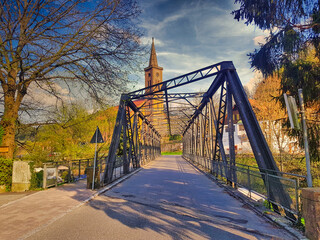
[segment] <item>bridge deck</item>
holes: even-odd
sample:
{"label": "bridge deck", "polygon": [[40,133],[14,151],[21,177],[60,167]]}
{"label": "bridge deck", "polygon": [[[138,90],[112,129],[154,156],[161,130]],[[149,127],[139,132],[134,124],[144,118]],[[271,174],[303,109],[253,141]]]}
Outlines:
{"label": "bridge deck", "polygon": [[85,205],[76,209],[57,221],[31,236],[27,239],[191,239],[294,239],[288,233],[266,222],[249,210],[243,207],[241,203],[230,196],[214,183],[187,163],[179,156],[165,156],[151,163],[141,171],[122,183]]}

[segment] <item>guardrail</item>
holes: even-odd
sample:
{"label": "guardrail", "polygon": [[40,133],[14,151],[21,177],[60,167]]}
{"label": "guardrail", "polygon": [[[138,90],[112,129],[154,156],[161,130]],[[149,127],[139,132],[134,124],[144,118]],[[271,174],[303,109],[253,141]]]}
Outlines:
{"label": "guardrail", "polygon": [[[87,178],[86,168],[93,168],[93,158],[89,158],[87,159],[81,159],[69,160],[55,161],[43,163],[43,167],[38,170],[43,170],[42,187],[45,188],[54,187],[58,186],[58,184],[75,182],[76,181]],[[112,181],[113,181],[131,172],[138,167],[133,166],[131,159],[129,166],[129,172],[125,173],[124,168],[123,156],[116,156],[116,161],[114,167]],[[103,157],[98,159],[96,165],[98,170],[97,171],[100,175],[100,184],[103,185],[103,174],[105,169],[107,157]],[[138,158],[140,159],[140,165],[144,165],[153,160],[156,156],[149,154],[141,155],[143,154],[138,154]]]}
{"label": "guardrail", "polygon": [[[129,156],[129,172],[125,172],[124,169],[124,161],[123,156],[117,156],[116,159],[113,172],[112,181],[114,181],[119,178],[125,175],[146,164],[155,159],[158,155],[150,153],[147,153],[147,151],[143,154],[137,154],[137,157],[139,162],[137,165],[132,163],[132,156]],[[105,169],[105,161],[104,162],[103,160],[102,169]],[[113,166],[109,165],[108,168]],[[103,179],[101,179],[101,180],[103,184]]]}
{"label": "guardrail", "polygon": [[[226,162],[221,162],[213,161],[205,157],[189,155],[184,153],[183,157],[187,160],[199,165],[207,172],[213,175],[217,178],[227,183],[232,183],[233,186],[238,189],[241,193],[254,200],[263,202],[280,214],[286,211],[292,213],[295,218],[288,218],[292,221],[297,222],[301,217],[301,207],[300,197],[301,181],[306,182],[306,176],[276,171],[271,171],[267,169],[261,169],[261,172],[258,167],[250,166],[242,164],[236,164],[236,166],[231,166]],[[281,181],[282,186],[290,196],[291,200],[290,206],[285,206],[276,198],[271,193],[271,187],[274,190]],[[279,210],[273,209],[277,207]]]}
{"label": "guardrail", "polygon": [[[43,180],[42,187],[45,188],[56,186],[61,183],[68,183],[77,181],[86,178],[86,168],[93,165],[93,157],[88,159],[80,159],[72,160],[56,161],[43,163]],[[100,158],[99,162],[102,161]]]}

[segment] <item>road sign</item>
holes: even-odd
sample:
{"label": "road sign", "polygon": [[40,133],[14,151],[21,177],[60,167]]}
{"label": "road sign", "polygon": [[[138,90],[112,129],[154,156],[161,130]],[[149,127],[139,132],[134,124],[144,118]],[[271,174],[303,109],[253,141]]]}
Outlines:
{"label": "road sign", "polygon": [[96,165],[97,151],[97,143],[104,143],[104,141],[102,137],[102,135],[98,127],[98,125],[96,129],[96,130],[90,142],[91,143],[96,143],[95,145],[95,149],[94,164],[93,173],[92,186],[92,190],[94,190],[95,176]]}
{"label": "road sign", "polygon": [[290,125],[292,129],[296,129],[298,130],[300,129],[300,125],[298,115],[299,114],[297,108],[295,99],[291,96],[286,96],[288,95],[284,94],[284,98],[288,113],[289,121],[290,121]]}
{"label": "road sign", "polygon": [[104,143],[104,141],[101,133],[98,127],[97,128],[90,142],[91,143]]}

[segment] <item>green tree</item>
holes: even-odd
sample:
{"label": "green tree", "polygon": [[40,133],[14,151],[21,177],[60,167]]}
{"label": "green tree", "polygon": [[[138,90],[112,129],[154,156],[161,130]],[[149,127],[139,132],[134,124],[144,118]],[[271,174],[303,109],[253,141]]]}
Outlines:
{"label": "green tree", "polygon": [[9,151],[5,157],[12,158],[14,153],[16,125],[19,111],[30,88],[40,89],[61,99],[56,85],[63,84],[73,89],[75,83],[77,88],[85,89],[90,95],[98,99],[103,94],[114,94],[125,87],[128,69],[135,67],[137,54],[141,52],[139,41],[140,31],[136,24],[136,19],[139,14],[139,10],[134,0],[99,0],[93,1],[71,0],[32,0],[28,1],[13,0],[9,1],[0,1],[0,80],[4,102],[4,110],[0,125],[4,128],[3,144],[9,146]]}
{"label": "green tree", "polygon": [[[40,126],[35,134],[27,128],[18,135],[17,139],[23,146],[26,152],[20,152],[26,159],[34,161],[36,164],[52,160],[69,160],[83,158],[92,158],[94,155],[94,144],[89,143],[98,125],[106,142],[103,144],[99,144],[100,157],[103,154],[107,154],[111,139],[112,130],[115,123],[116,113],[115,109],[112,107],[105,110],[101,110],[90,114],[83,104],[79,103],[73,103],[59,108],[54,119],[56,119],[55,123]],[[28,135],[28,133],[35,135],[34,137]]]}
{"label": "green tree", "polygon": [[[308,128],[311,156],[313,160],[320,160],[319,145],[319,139],[320,129],[319,125],[320,103],[320,37],[320,16],[319,7],[320,1],[314,0],[267,0],[263,1],[251,0],[234,0],[240,5],[239,9],[232,12],[236,20],[245,20],[246,25],[253,24],[264,30],[268,30],[269,34],[265,44],[261,44],[260,48],[249,54],[252,67],[262,72],[264,76],[269,76],[277,72],[281,75],[281,90],[279,98],[284,108],[284,102],[281,96],[284,92],[294,96],[298,100],[298,89],[302,87],[306,105],[309,112],[312,111],[309,115],[308,122]],[[292,131],[292,134],[300,136],[302,132]]]}

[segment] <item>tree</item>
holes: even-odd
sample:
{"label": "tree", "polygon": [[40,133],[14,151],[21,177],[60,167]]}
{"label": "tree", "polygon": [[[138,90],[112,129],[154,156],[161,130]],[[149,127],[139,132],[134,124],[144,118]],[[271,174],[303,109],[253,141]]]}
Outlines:
{"label": "tree", "polygon": [[[320,160],[319,145],[319,138],[317,137],[320,133],[319,121],[320,107],[320,29],[320,1],[314,0],[267,0],[263,1],[251,0],[234,0],[241,5],[238,10],[233,11],[234,18],[238,20],[246,20],[246,25],[253,24],[264,30],[268,30],[269,34],[265,44],[261,44],[260,48],[249,54],[252,67],[262,72],[264,76],[269,76],[277,72],[281,78],[281,90],[279,98],[284,108],[284,99],[280,96],[284,93],[292,95],[298,100],[298,89],[302,87],[305,100],[306,107],[313,110],[313,115],[318,115],[312,119],[309,118],[308,128],[311,157],[315,160]],[[301,133],[292,131],[296,135],[301,135]]]}
{"label": "tree", "polygon": [[9,1],[1,0],[0,5],[0,78],[3,97],[3,114],[0,124],[4,128],[3,145],[9,146],[9,152],[5,157],[12,158],[14,153],[16,124],[21,107],[30,87],[41,89],[47,93],[56,96],[58,100],[62,100],[56,86],[63,86],[70,89],[85,89],[89,95],[98,99],[103,94],[115,94],[120,90],[124,90],[127,77],[127,72],[135,67],[135,59],[141,49],[139,42],[140,32],[135,23],[139,10],[134,0],[98,0],[94,1],[74,0],[13,0]]}
{"label": "tree", "polygon": [[[288,142],[289,138],[287,132],[282,125],[287,116],[285,109],[282,108],[281,104],[277,98],[280,92],[280,86],[281,80],[277,74],[275,74],[264,79],[257,84],[255,91],[253,95],[253,108],[260,124],[269,146],[272,152],[276,152],[279,153],[280,159],[280,169],[282,172],[282,154]],[[276,147],[276,149],[273,148]]]}
{"label": "tree", "polygon": [[[320,54],[320,16],[319,7],[320,1],[314,0],[268,0],[264,1],[250,0],[235,0],[235,3],[240,3],[240,9],[233,11],[234,18],[239,21],[245,19],[247,25],[253,24],[264,30],[268,30],[270,34],[266,39],[266,43],[249,55],[251,61],[252,67],[261,71],[265,76],[272,75],[276,70],[284,69],[284,73],[295,65],[296,69],[300,73],[295,77],[294,88],[303,87],[306,102],[317,100],[319,101],[320,82],[319,73],[319,61],[310,62],[306,61],[301,62],[301,55],[305,55],[306,50],[308,55],[312,54],[313,57],[319,60]],[[290,81],[285,74],[282,77],[283,88],[287,81]],[[311,75],[306,72],[307,69],[313,71]],[[308,87],[304,86],[307,81]],[[311,53],[310,47],[314,50]]]}
{"label": "tree", "polygon": [[18,151],[24,159],[31,160],[37,164],[51,160],[70,160],[84,158],[92,158],[94,155],[94,144],[90,144],[90,141],[96,129],[96,125],[100,127],[105,143],[99,145],[99,151],[106,155],[111,141],[111,137],[117,113],[113,107],[107,109],[102,111],[98,111],[93,113],[89,113],[84,104],[78,103],[72,103],[60,107],[54,117],[55,121],[56,122],[35,127],[36,126],[22,126],[19,128],[20,132],[17,137],[17,141],[21,146]]}

